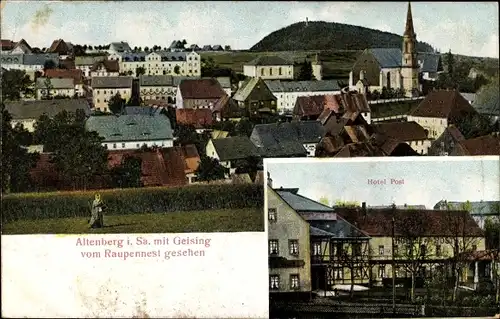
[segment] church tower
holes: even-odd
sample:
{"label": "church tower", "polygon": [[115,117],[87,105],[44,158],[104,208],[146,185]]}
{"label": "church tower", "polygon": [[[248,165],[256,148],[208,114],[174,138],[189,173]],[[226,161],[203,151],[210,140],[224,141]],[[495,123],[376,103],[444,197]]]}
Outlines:
{"label": "church tower", "polygon": [[405,91],[406,96],[411,97],[414,95],[414,91],[419,89],[419,84],[418,80],[419,68],[417,57],[416,40],[416,35],[414,31],[413,24],[411,9],[411,5],[409,1],[408,6],[405,31],[403,37],[402,60],[402,64],[401,73],[403,81],[403,87]]}

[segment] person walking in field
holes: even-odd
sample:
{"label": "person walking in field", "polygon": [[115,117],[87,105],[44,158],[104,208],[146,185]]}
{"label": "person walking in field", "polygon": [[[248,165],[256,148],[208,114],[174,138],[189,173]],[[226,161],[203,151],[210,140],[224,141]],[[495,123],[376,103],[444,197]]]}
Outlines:
{"label": "person walking in field", "polygon": [[91,218],[89,222],[90,228],[100,228],[104,226],[103,219],[103,212],[105,207],[100,195],[101,194],[96,194],[91,206]]}

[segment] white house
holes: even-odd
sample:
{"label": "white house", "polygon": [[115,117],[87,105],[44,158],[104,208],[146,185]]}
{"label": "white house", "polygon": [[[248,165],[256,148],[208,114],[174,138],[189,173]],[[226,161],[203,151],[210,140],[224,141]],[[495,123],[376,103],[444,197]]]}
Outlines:
{"label": "white house", "polygon": [[339,94],[341,89],[336,80],[306,81],[291,81],[269,80],[264,81],[273,94],[277,99],[277,105],[278,113],[283,114],[290,114],[292,113],[296,103],[297,97],[302,96],[328,95],[331,94]]}
{"label": "white house", "polygon": [[265,80],[278,79],[294,79],[294,67],[293,62],[289,61],[277,56],[261,56],[249,62],[244,64],[243,68],[243,72],[245,76],[252,77],[259,77]]}
{"label": "white house", "polygon": [[90,77],[90,71],[97,61],[98,62],[108,59],[106,55],[96,55],[94,56],[76,56],[75,59],[75,68],[81,70],[83,73],[85,77]]}
{"label": "white house", "polygon": [[2,67],[8,70],[13,69],[22,70],[28,73],[32,73],[38,71],[43,71],[45,63],[50,60],[57,66],[59,63],[59,58],[57,54],[50,53],[40,54],[9,54],[1,53],[0,60]]}
{"label": "white house", "polygon": [[91,116],[87,119],[85,126],[88,131],[96,131],[100,136],[104,138],[102,145],[110,150],[126,150],[139,149],[145,145],[149,147],[157,146],[164,148],[173,147],[173,135],[170,121],[168,117],[164,115],[155,113],[155,115],[143,114],[130,114],[117,116],[113,115]]}
{"label": "white house", "polygon": [[146,75],[164,75],[201,77],[201,64],[200,55],[194,51],[188,52],[154,51],[156,52],[138,52],[114,53],[107,57],[110,60],[118,60],[120,64],[120,71],[126,73],[131,72],[135,75],[138,68],[143,68]]}
{"label": "white house", "polygon": [[120,70],[118,61],[114,60],[104,60],[96,62],[95,62],[91,68],[90,69],[90,77],[117,76],[119,76]]}
{"label": "white house", "polygon": [[63,97],[74,97],[76,92],[75,82],[74,78],[58,78],[38,77],[36,83],[36,95],[37,99],[51,98],[56,96]]}
{"label": "white house", "polygon": [[93,99],[94,108],[100,111],[108,112],[109,110],[108,104],[110,99],[115,95],[119,93],[122,99],[129,100],[132,95],[132,89],[133,77],[120,76],[116,77],[108,76],[103,77],[92,77],[91,82],[92,93]]}
{"label": "white house", "polygon": [[110,43],[108,50],[107,49],[108,54],[119,54],[129,52],[133,51],[132,50],[127,42],[122,41],[120,42],[114,42]]}
{"label": "white house", "polygon": [[190,77],[184,77],[168,75],[141,75],[139,79],[140,90],[140,94],[141,98],[145,101],[153,100],[160,101],[165,101],[172,104],[176,102],[177,90],[179,85],[182,80],[187,79],[193,79]]}

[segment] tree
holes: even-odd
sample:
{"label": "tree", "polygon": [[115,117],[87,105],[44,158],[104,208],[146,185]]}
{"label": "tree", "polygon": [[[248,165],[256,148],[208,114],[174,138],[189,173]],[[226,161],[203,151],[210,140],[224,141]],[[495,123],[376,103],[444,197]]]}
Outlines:
{"label": "tree", "polygon": [[138,76],[143,75],[147,72],[146,71],[144,67],[139,67],[137,68],[136,69],[136,77],[140,77]]}
{"label": "tree", "polygon": [[145,52],[149,52],[149,48],[146,46],[144,49]]}
{"label": "tree", "polygon": [[129,100],[126,104],[128,106],[139,106],[143,105],[143,101],[141,97],[138,96],[140,95],[133,94]]}
{"label": "tree", "polygon": [[453,55],[451,52],[451,50],[449,50],[449,51],[446,55],[447,73],[450,75],[451,79],[454,79],[454,72],[455,60]]}
{"label": "tree", "polygon": [[211,182],[209,181],[224,179],[229,170],[220,164],[218,160],[201,154],[200,158],[200,162],[195,174],[198,180],[202,181],[206,181]]}
{"label": "tree", "polygon": [[32,137],[30,133],[19,125],[12,127],[11,120],[12,118],[2,101],[2,119],[1,117],[2,129],[1,144],[2,148],[1,159],[1,187],[2,193],[30,191],[31,187],[29,172],[38,159],[39,154],[35,153],[30,155],[24,147],[30,145]]}
{"label": "tree", "polygon": [[452,248],[453,255],[451,260],[452,262],[452,268],[455,280],[452,300],[455,301],[457,296],[458,288],[463,272],[467,269],[470,262],[470,257],[474,250],[473,248],[478,242],[478,237],[470,235],[468,220],[470,218],[469,213],[473,208],[468,200],[466,203],[461,204],[460,211],[455,211],[449,203],[447,206],[448,211],[447,218],[450,227],[448,227],[450,235],[445,238],[446,243],[450,245]]}
{"label": "tree", "polygon": [[467,114],[463,116],[452,119],[456,126],[466,139],[469,139],[481,136],[487,135],[493,132],[498,131],[495,124],[491,120],[491,119],[481,114]]}
{"label": "tree", "polygon": [[204,76],[213,76],[214,71],[220,67],[215,63],[215,60],[211,57],[206,57],[208,58],[203,58],[201,62],[201,75]]}
{"label": "tree", "polygon": [[43,86],[42,95],[43,93],[42,99],[44,99],[48,100],[52,98],[52,92],[53,86],[51,82],[51,79],[47,77],[47,78],[44,79]]}
{"label": "tree", "polygon": [[251,156],[244,159],[237,160],[234,165],[235,165],[237,174],[243,174],[247,173],[252,181],[254,181],[258,171],[262,169],[262,161],[260,157],[256,156]]}
{"label": "tree", "polygon": [[18,70],[13,69],[2,72],[1,79],[2,97],[2,101],[13,100],[18,100],[24,96],[28,97],[34,95],[34,91],[32,88],[33,83],[28,75],[24,71]]}
{"label": "tree", "polygon": [[231,46],[229,45],[225,45],[224,48],[225,51],[231,51]]}
{"label": "tree", "polygon": [[58,66],[57,65],[53,60],[46,60],[44,64],[44,70],[50,69],[54,69]]}
{"label": "tree", "polygon": [[297,80],[302,81],[316,80],[315,79],[313,73],[312,65],[310,61],[303,60],[305,61],[301,64],[298,76],[297,75]]}
{"label": "tree", "polygon": [[108,103],[108,107],[110,111],[114,114],[121,114],[125,105],[125,99],[121,98],[121,97],[120,93],[116,93],[113,97],[111,97]]}
{"label": "tree", "polygon": [[325,196],[323,196],[317,201],[326,206],[330,206],[330,204],[329,199]]}
{"label": "tree", "polygon": [[249,137],[251,134],[253,130],[254,125],[252,121],[249,119],[244,117],[240,119],[235,126],[234,132],[236,136],[244,136]]}
{"label": "tree", "polygon": [[395,256],[402,258],[402,262],[396,261],[400,263],[407,273],[411,274],[411,285],[410,298],[413,303],[415,300],[415,281],[417,276],[422,273],[424,265],[431,255],[430,247],[435,241],[430,237],[426,236],[430,223],[424,216],[413,211],[399,212],[394,224],[395,243],[400,247],[398,252],[393,252]]}
{"label": "tree", "polygon": [[143,186],[141,181],[142,171],[142,158],[133,156],[126,155],[122,160],[120,165],[111,169],[110,171],[111,181],[111,186],[120,188],[141,187]]}
{"label": "tree", "polygon": [[360,205],[361,204],[357,201],[346,201],[336,200],[334,206],[341,207],[359,207]]}

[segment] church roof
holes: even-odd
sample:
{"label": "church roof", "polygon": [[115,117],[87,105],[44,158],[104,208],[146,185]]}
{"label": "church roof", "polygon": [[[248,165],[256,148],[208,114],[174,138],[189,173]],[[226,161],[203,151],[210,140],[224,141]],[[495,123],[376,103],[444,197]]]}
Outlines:
{"label": "church roof", "polygon": [[402,66],[402,53],[401,49],[397,48],[372,48],[368,50],[375,58],[382,68],[398,68]]}
{"label": "church roof", "polygon": [[415,34],[413,26],[412,14],[411,9],[411,5],[409,1],[408,3],[408,8],[407,12],[406,25],[404,35],[409,35],[407,36],[415,37]]}

